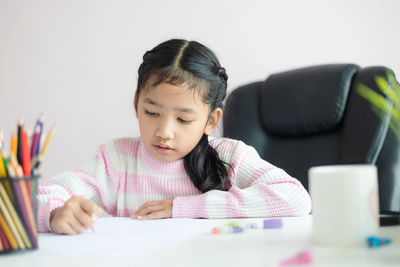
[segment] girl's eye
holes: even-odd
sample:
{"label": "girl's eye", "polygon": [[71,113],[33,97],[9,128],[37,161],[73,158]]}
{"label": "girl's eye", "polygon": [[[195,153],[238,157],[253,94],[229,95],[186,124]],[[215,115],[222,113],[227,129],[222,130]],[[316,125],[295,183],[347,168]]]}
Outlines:
{"label": "girl's eye", "polygon": [[193,121],[188,120],[184,120],[180,118],[178,118],[178,121],[184,124],[188,124],[192,122]]}
{"label": "girl's eye", "polygon": [[159,115],[158,113],[151,112],[147,110],[145,110],[145,114],[147,114],[147,115],[155,117]]}

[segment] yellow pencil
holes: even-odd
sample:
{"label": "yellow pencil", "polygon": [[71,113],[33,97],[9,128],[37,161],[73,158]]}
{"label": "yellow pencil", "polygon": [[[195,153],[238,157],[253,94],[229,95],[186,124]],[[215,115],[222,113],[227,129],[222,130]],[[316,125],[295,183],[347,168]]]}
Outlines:
{"label": "yellow pencil", "polygon": [[[48,134],[45,142],[43,146],[43,148],[41,152],[38,156],[33,159],[32,166],[32,175],[34,176],[38,175],[39,170],[41,166],[42,161],[46,154],[51,141],[54,135],[56,125],[54,124]],[[41,138],[42,141],[45,138]]]}
{"label": "yellow pencil", "polygon": [[6,179],[8,175],[7,170],[7,164],[5,158],[3,158],[3,155],[1,151],[0,154],[0,179],[4,178],[4,180],[3,182],[9,196],[12,202],[15,203],[15,201],[11,186],[9,181]]}
{"label": "yellow pencil", "polygon": [[51,142],[55,131],[55,125],[56,127],[55,123],[49,132],[49,133],[47,137],[42,150],[40,154],[41,157],[44,158],[47,152],[49,146]]}
{"label": "yellow pencil", "polygon": [[3,156],[1,150],[0,153],[0,177],[7,177],[7,173],[5,165],[4,166],[4,161]]}
{"label": "yellow pencil", "polygon": [[13,250],[17,250],[18,248],[18,244],[15,237],[12,232],[3,215],[1,211],[0,212],[0,225],[4,232],[6,236],[9,243]]}

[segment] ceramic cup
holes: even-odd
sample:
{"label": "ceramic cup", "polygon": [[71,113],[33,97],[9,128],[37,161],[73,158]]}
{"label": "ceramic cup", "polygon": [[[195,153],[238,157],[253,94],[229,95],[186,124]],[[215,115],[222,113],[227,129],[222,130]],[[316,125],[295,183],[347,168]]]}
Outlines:
{"label": "ceramic cup", "polygon": [[368,236],[377,235],[379,227],[379,206],[378,191],[377,170],[375,165],[331,165],[329,166],[323,166],[313,167],[309,169],[309,180],[310,192],[313,206],[312,211],[313,225],[312,240],[313,244],[324,245],[351,246],[365,245]]}

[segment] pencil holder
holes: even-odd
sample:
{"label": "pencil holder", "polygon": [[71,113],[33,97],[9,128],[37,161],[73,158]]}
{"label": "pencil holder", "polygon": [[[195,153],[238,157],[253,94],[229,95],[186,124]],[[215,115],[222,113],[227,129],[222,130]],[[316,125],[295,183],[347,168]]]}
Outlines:
{"label": "pencil holder", "polygon": [[0,178],[0,253],[7,253],[15,251],[19,251],[30,250],[38,248],[38,236],[36,218],[37,214],[36,191],[39,176],[33,176],[29,177],[16,177]]}

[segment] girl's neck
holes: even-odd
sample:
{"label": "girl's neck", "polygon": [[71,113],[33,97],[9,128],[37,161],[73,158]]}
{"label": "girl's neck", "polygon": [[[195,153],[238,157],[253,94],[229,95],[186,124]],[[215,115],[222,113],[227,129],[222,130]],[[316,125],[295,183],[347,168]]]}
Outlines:
{"label": "girl's neck", "polygon": [[146,148],[141,138],[140,140],[140,149],[139,147],[140,154],[139,154],[141,159],[142,159],[144,165],[153,171],[157,173],[174,174],[186,173],[184,166],[184,160],[182,159],[176,160],[178,161],[168,162],[160,161],[154,158],[151,154]]}

